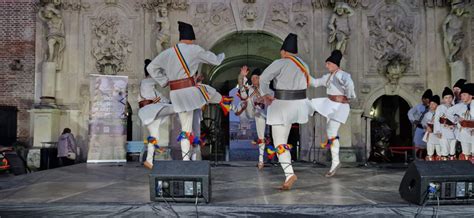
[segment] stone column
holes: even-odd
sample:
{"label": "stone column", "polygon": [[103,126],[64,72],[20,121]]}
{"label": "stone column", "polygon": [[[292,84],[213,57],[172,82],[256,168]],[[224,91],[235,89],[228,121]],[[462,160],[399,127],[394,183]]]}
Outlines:
{"label": "stone column", "polygon": [[44,62],[42,66],[41,88],[40,107],[45,107],[56,108],[55,96],[56,84],[56,63],[54,62]]}

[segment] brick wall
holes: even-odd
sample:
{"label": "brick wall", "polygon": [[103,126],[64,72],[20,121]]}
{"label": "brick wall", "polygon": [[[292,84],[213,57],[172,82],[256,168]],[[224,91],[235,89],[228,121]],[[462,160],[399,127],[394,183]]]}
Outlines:
{"label": "brick wall", "polygon": [[[0,0],[0,105],[15,106],[18,108],[18,127],[17,136],[24,140],[29,139],[29,113],[26,111],[31,108],[34,100],[35,44],[35,24],[36,16],[34,6],[34,0]],[[18,60],[20,61],[20,67],[11,66]]]}

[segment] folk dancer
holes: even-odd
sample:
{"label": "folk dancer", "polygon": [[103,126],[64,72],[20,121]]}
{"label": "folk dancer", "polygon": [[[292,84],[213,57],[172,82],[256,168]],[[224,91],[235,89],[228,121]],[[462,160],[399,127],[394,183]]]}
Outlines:
{"label": "folk dancer", "polygon": [[[462,86],[467,82],[465,79],[460,79],[454,84],[453,88],[454,96],[454,101],[453,105],[455,105],[461,103],[461,98],[460,94]],[[457,150],[461,150],[462,148],[461,144],[460,142],[456,140],[455,152],[457,152]],[[458,136],[459,134],[459,128],[454,128],[455,135]]]}
{"label": "folk dancer", "polygon": [[147,145],[147,157],[144,163],[145,168],[151,169],[153,166],[153,162],[156,150],[163,153],[169,157],[169,152],[168,148],[169,144],[169,128],[166,124],[170,122],[170,115],[175,113],[169,100],[156,89],[157,82],[152,78],[150,76],[146,68],[150,64],[151,60],[146,58],[145,63],[145,70],[144,68],[145,78],[140,82],[139,107],[138,115],[143,125],[146,126],[150,134],[145,141]]}
{"label": "folk dancer", "polygon": [[459,79],[454,85],[452,90],[454,95],[454,105],[461,103],[461,98],[460,94],[462,86],[467,82],[465,79]]}
{"label": "folk dancer", "polygon": [[453,91],[449,88],[445,87],[442,93],[442,98],[443,104],[439,105],[435,112],[434,127],[434,133],[440,137],[440,145],[441,151],[438,152],[441,156],[441,160],[455,160],[456,158],[455,153],[456,155],[456,140],[454,132],[455,124],[448,119],[447,111],[453,106],[453,101],[454,95]]}
{"label": "folk dancer", "polygon": [[[440,98],[438,95],[434,95],[430,100],[429,106],[429,110],[424,117],[421,123],[423,127],[425,130],[425,134],[423,140],[423,141],[427,143],[427,155],[425,159],[428,161],[438,160],[438,159],[441,155],[440,156],[441,151],[440,142],[440,135],[435,133],[434,131],[435,117],[436,119],[435,113],[437,108],[440,103]],[[437,157],[434,157],[434,156],[435,151],[437,155]]]}
{"label": "folk dancer", "polygon": [[250,85],[247,80],[247,76],[249,72],[248,66],[242,66],[238,79],[239,89],[239,95],[241,102],[239,109],[236,109],[236,115],[241,115],[244,111],[247,118],[255,119],[256,128],[258,137],[257,141],[252,142],[258,146],[259,150],[259,157],[257,166],[259,170],[263,169],[264,165],[264,157],[266,141],[265,139],[266,117],[266,109],[264,103],[259,101],[263,95],[260,87],[259,80],[262,73],[261,69],[257,68],[252,71],[250,81],[251,81]]}
{"label": "folk dancer", "polygon": [[158,55],[150,64],[147,68],[151,76],[158,82],[160,86],[165,87],[169,85],[170,89],[170,98],[174,111],[178,114],[182,131],[178,139],[181,145],[182,157],[185,161],[191,160],[192,153],[191,146],[199,143],[198,136],[193,135],[193,118],[196,110],[200,110],[201,107],[208,103],[220,102],[221,106],[225,106],[229,101],[218,93],[215,89],[210,86],[202,84],[196,84],[195,77],[199,64],[204,63],[215,65],[220,65],[226,56],[223,54],[215,55],[214,53],[205,50],[198,45],[194,44],[195,36],[192,25],[179,21],[179,44],[167,49]]}
{"label": "folk dancer", "polygon": [[[306,90],[310,84],[311,77],[308,66],[297,55],[298,51],[297,42],[297,35],[290,33],[285,39],[280,50],[280,54],[281,58],[274,61],[266,68],[260,77],[259,84],[263,95],[262,99],[267,106],[267,118],[266,123],[271,126],[274,145],[267,148],[267,152],[271,155],[276,154],[285,174],[285,181],[280,189],[289,191],[297,179],[292,167],[290,150],[292,146],[287,143],[292,124],[297,123],[303,124],[308,122],[308,116],[313,114],[309,99],[306,96]],[[275,90],[273,97],[269,86],[272,80]]]}
{"label": "folk dancer", "polygon": [[460,141],[462,148],[462,152],[459,157],[459,160],[469,160],[474,161],[472,157],[474,153],[474,103],[473,99],[474,93],[474,83],[467,83],[462,86],[460,94],[461,100],[462,102],[455,105],[448,110],[449,119],[455,123],[459,129],[459,133],[457,136],[457,140]]}
{"label": "folk dancer", "polygon": [[316,112],[327,118],[327,124],[326,128],[327,138],[327,142],[321,145],[331,149],[332,162],[329,171],[324,175],[327,177],[333,177],[336,173],[337,169],[341,167],[339,156],[340,145],[338,131],[341,125],[347,121],[350,111],[349,100],[357,98],[354,88],[354,84],[350,74],[339,68],[342,57],[342,53],[338,50],[334,50],[326,60],[325,66],[329,71],[329,73],[324,75],[320,78],[314,80],[314,85],[312,86],[318,87],[322,86],[326,87],[327,98],[317,98],[312,100],[312,104]]}

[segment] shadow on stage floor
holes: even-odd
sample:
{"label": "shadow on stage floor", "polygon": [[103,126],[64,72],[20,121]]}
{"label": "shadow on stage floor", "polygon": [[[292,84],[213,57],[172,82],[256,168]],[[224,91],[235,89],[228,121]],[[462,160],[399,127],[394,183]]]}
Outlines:
{"label": "shadow on stage floor", "polygon": [[[179,204],[151,203],[149,198],[148,171],[138,163],[116,164],[82,164],[34,173],[22,176],[0,178],[0,216],[7,215],[62,215],[101,215],[150,216],[155,215],[172,216],[176,214],[195,217],[197,210],[200,216],[223,215],[261,216],[288,215],[399,215],[413,216],[417,212],[418,206],[410,205],[402,200],[398,193],[398,187],[405,169],[394,169],[371,167],[360,167],[342,168],[334,178],[324,178],[327,168],[318,168],[308,163],[297,163],[293,166],[299,178],[292,190],[283,192],[277,189],[284,178],[281,167],[269,165],[262,171],[257,170],[254,162],[232,162],[228,165],[212,167],[212,202],[208,204]],[[474,207],[469,206],[441,206],[438,215],[453,215],[474,214]],[[432,215],[432,207],[426,207],[423,214]]]}

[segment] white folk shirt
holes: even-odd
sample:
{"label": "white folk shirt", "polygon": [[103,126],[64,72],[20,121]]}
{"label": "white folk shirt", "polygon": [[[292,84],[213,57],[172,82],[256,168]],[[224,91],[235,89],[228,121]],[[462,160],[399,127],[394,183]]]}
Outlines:
{"label": "white folk shirt", "polygon": [[[147,68],[150,75],[158,82],[160,86],[164,87],[168,85],[169,81],[183,79],[188,77],[173,47],[171,47],[162,52],[151,62]],[[225,57],[224,54],[215,55],[214,53],[204,50],[200,45],[179,43],[178,46],[189,68],[191,78],[195,75],[201,63],[217,65],[221,64]],[[191,111],[200,108],[207,103],[197,87],[190,87],[182,89],[170,91],[170,98],[174,109],[177,113]]]}
{"label": "white folk shirt", "polygon": [[247,107],[245,111],[246,116],[249,118],[254,118],[257,116],[264,118],[266,118],[266,107],[261,107],[260,105],[256,105],[255,103],[258,98],[259,97],[263,96],[262,92],[260,88],[256,89],[256,87],[247,83],[247,79],[245,76],[243,81],[244,87],[239,87],[239,92],[241,97],[245,99],[246,99]]}
{"label": "white folk shirt", "polygon": [[430,111],[428,112],[427,112],[421,121],[421,124],[425,130],[424,141],[431,144],[440,144],[439,139],[434,133],[430,133],[427,131],[428,125],[429,123],[434,125],[435,113],[434,111]]}
{"label": "white folk shirt", "polygon": [[434,126],[434,133],[440,133],[442,138],[444,139],[451,140],[455,139],[454,128],[450,128],[439,122],[440,118],[443,117],[447,118],[448,117],[447,113],[448,109],[452,107],[451,105],[447,105],[443,104],[438,106],[435,113]]}
{"label": "white folk shirt", "polygon": [[[324,74],[321,78],[315,79],[311,79],[311,86],[318,87],[322,86],[326,87],[326,93],[329,95],[341,95],[345,96],[349,99],[353,99],[357,97],[354,88],[354,84],[350,74],[341,70],[339,70],[331,76],[331,74]],[[312,100],[312,104],[315,110],[320,114],[324,116],[330,120],[334,120],[341,123],[345,123],[346,122],[350,112],[350,108],[349,104],[345,104],[333,101],[328,98],[317,98]]]}
{"label": "white folk shirt", "polygon": [[139,101],[144,100],[152,100],[160,96],[160,102],[152,104],[149,104],[144,107],[140,108],[138,112],[138,115],[143,125],[148,125],[152,123],[156,118],[170,115],[174,113],[172,106],[169,100],[157,90],[156,90],[155,86],[158,83],[152,78],[146,78],[141,81],[140,88]]}
{"label": "white folk shirt", "polygon": [[165,103],[170,103],[170,101],[156,89],[157,82],[152,78],[146,78],[142,80],[140,84],[140,91],[139,98],[138,96],[139,101],[144,100],[152,100],[158,97],[162,98],[161,99],[160,102]]}
{"label": "white folk shirt", "polygon": [[457,136],[457,140],[461,142],[468,143],[473,143],[474,141],[474,136],[472,132],[473,128],[465,128],[460,126],[459,122],[461,118],[469,120],[474,120],[474,101],[472,101],[470,105],[471,110],[468,113],[467,109],[467,105],[463,103],[459,103],[448,109],[448,118],[455,123],[457,123],[458,132]]}
{"label": "white folk shirt", "polygon": [[[273,93],[269,86],[271,81],[273,81],[273,87],[278,90],[304,90],[308,88],[305,75],[297,65],[289,59],[285,58],[281,59],[277,59],[268,66],[261,75],[259,81],[262,95],[272,95]],[[302,124],[308,122],[308,116],[313,114],[314,111],[311,106],[310,101],[307,99],[293,100],[285,100],[275,99],[267,109],[267,125],[280,125],[296,123]],[[301,58],[298,58],[303,64],[309,72],[309,68],[307,64],[302,61]]]}
{"label": "white folk shirt", "polygon": [[257,99],[262,96],[263,96],[262,93],[261,89],[254,86],[250,86],[248,89],[248,96],[249,94],[247,110],[251,114],[247,114],[253,117],[258,116],[266,118],[266,108],[264,105],[263,108],[260,104],[256,104]]}

